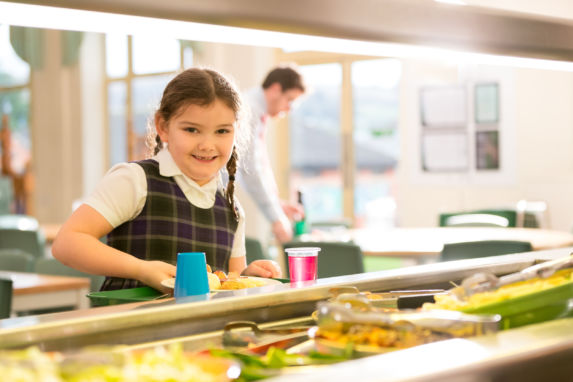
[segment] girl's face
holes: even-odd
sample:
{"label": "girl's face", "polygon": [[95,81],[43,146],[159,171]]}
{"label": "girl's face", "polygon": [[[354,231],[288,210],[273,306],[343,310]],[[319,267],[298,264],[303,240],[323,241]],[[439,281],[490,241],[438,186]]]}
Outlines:
{"label": "girl's face", "polygon": [[231,155],[234,143],[236,119],[234,111],[217,98],[211,105],[201,106],[192,104],[184,108],[167,123],[160,117],[156,116],[156,129],[161,141],[165,142],[176,164],[183,173],[201,186],[207,183],[217,175],[218,171],[225,166]]}

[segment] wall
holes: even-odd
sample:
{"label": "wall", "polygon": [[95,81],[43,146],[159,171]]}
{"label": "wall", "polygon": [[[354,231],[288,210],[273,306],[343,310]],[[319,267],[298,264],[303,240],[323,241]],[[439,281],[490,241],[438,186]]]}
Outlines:
{"label": "wall", "polygon": [[474,68],[473,77],[487,73],[489,77],[495,73],[510,90],[502,102],[502,118],[510,123],[500,127],[506,131],[505,142],[501,149],[510,154],[505,161],[511,168],[502,179],[481,180],[471,176],[450,175],[424,176],[419,169],[420,164],[418,88],[429,83],[462,81],[468,70],[454,65],[409,60],[405,61],[401,89],[400,127],[402,139],[402,159],[398,172],[398,218],[400,226],[436,226],[439,212],[492,207],[514,206],[519,199],[547,201],[548,205],[550,228],[568,230],[573,226],[573,200],[569,197],[573,188],[573,119],[571,108],[573,101],[573,73],[526,69],[490,68]]}
{"label": "wall", "polygon": [[81,112],[79,71],[78,66],[61,66],[61,36],[59,31],[51,30],[43,30],[46,45],[44,61],[44,66],[32,73],[31,128],[32,135],[33,165],[35,177],[34,207],[35,215],[41,222],[60,222],[66,219],[71,211],[71,201],[82,194],[82,173],[83,169],[82,152]]}

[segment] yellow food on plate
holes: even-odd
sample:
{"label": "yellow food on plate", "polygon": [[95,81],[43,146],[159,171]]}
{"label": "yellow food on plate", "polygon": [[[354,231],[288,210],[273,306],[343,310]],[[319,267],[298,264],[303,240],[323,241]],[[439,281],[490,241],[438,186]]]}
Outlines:
{"label": "yellow food on plate", "polygon": [[426,303],[423,307],[424,310],[434,309],[463,310],[476,308],[485,305],[504,301],[537,292],[573,281],[572,275],[573,269],[566,269],[557,272],[551,276],[546,278],[536,278],[507,285],[495,290],[473,294],[465,300],[461,300],[450,294],[435,294],[435,303]]}
{"label": "yellow food on plate", "polygon": [[239,277],[235,279],[230,279],[222,282],[220,289],[225,290],[233,290],[249,288],[258,287],[265,285],[265,283],[263,280],[255,279],[247,277]]}
{"label": "yellow food on plate", "polygon": [[219,289],[221,286],[221,282],[219,278],[216,274],[212,273],[208,273],[208,277],[209,289],[212,290],[210,291]]}
{"label": "yellow food on plate", "polygon": [[264,280],[262,280],[245,276],[241,276],[237,273],[232,271],[227,274],[221,270],[211,271],[211,267],[207,265],[209,285],[210,291],[221,290],[236,290],[264,286],[265,284]]}

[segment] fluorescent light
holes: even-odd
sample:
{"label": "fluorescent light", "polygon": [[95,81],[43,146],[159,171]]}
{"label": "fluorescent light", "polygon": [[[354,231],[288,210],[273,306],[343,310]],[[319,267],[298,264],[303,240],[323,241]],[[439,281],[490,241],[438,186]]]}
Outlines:
{"label": "fluorescent light", "polygon": [[158,37],[175,38],[196,41],[202,41],[283,48],[287,50],[310,50],[385,57],[408,58],[419,58],[454,62],[532,68],[566,71],[573,71],[573,63],[569,62],[474,53],[447,49],[392,43],[358,41],[354,40],[312,36],[288,33],[222,26],[172,20],[52,7],[5,2],[0,2],[0,23],[23,26],[53,29],[75,30],[104,33],[116,33],[130,35],[152,35]]}
{"label": "fluorescent light", "polygon": [[450,4],[457,5],[467,5],[467,3],[465,1],[461,0],[435,0],[435,2]]}

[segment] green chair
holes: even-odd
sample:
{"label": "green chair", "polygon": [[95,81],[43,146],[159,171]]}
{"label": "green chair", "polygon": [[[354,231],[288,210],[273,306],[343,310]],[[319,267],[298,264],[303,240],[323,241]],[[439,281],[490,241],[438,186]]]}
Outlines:
{"label": "green chair", "polygon": [[39,230],[40,226],[38,220],[32,216],[20,214],[0,214],[0,228],[10,228],[23,230],[30,231],[34,231]]}
{"label": "green chair", "polygon": [[0,176],[0,214],[8,214],[10,213],[13,200],[13,189],[12,178],[5,176]]}
{"label": "green chair", "polygon": [[45,249],[45,239],[39,230],[23,230],[15,228],[0,228],[0,249],[19,249],[32,255],[38,258],[44,257]]}
{"label": "green chair", "polygon": [[34,268],[34,272],[41,274],[57,275],[75,277],[86,277],[91,279],[90,290],[94,291],[98,291],[105,278],[104,276],[88,274],[67,266],[63,264],[55,258],[48,258],[43,258],[37,259]]}
{"label": "green chair", "polygon": [[487,226],[510,227],[516,227],[517,219],[517,212],[514,210],[492,209],[485,209],[479,210],[448,213],[443,213],[439,215],[439,226],[443,227],[450,226]]}
{"label": "green chair", "polygon": [[445,244],[441,252],[440,261],[447,261],[465,259],[484,257],[523,252],[529,252],[533,250],[530,242],[520,241],[496,240],[489,240],[485,241],[479,241]]}
{"label": "green chair", "polygon": [[[322,278],[362,273],[364,272],[363,255],[359,246],[353,243],[345,242],[307,242],[293,241],[285,244],[283,249],[301,247],[317,247],[321,248],[318,257],[318,278]],[[288,256],[283,250],[286,267],[286,272],[289,277],[288,270]]]}
{"label": "green chair", "polygon": [[0,249],[0,270],[20,272],[31,272],[33,269],[35,257],[21,250],[17,249]]}
{"label": "green chair", "polygon": [[11,313],[12,303],[13,283],[11,279],[6,279],[0,278],[0,319],[9,318]]}
{"label": "green chair", "polygon": [[247,237],[245,239],[246,252],[247,264],[249,264],[253,261],[258,260],[263,260],[270,259],[264,252],[262,245],[258,239]]}

